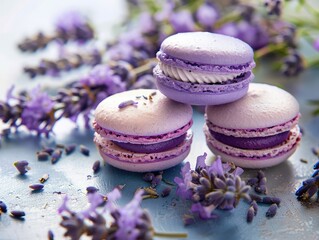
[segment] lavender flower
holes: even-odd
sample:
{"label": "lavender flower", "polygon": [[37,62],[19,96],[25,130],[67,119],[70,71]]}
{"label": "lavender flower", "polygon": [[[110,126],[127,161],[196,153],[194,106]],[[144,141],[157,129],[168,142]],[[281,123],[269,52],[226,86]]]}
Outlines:
{"label": "lavender flower", "polygon": [[199,23],[200,24],[204,27],[208,29],[212,29],[213,26],[218,19],[219,17],[219,13],[214,6],[208,3],[205,3],[199,7],[196,12],[196,18]]}
{"label": "lavender flower", "polygon": [[23,161],[18,161],[14,162],[14,165],[17,169],[21,175],[23,175],[28,172],[28,170],[32,169],[27,165],[29,165],[28,161],[22,160]]}
{"label": "lavender flower", "polygon": [[264,2],[264,6],[265,6],[269,15],[273,15],[280,16],[282,11],[281,7],[282,3],[281,0],[265,0]]}
{"label": "lavender flower", "polygon": [[315,49],[315,50],[319,51],[319,37],[317,38],[313,41],[313,46]]}
{"label": "lavender flower", "polygon": [[195,30],[195,26],[194,21],[192,15],[189,11],[185,10],[178,12],[174,12],[170,17],[170,22],[173,28],[176,33],[185,32],[190,32]]}
{"label": "lavender flower", "polygon": [[291,50],[289,54],[283,59],[284,63],[281,70],[285,76],[295,76],[299,74],[304,68],[304,65],[302,56],[295,50]]}
{"label": "lavender flower", "polygon": [[[150,216],[146,210],[140,207],[143,191],[141,190],[136,192],[133,199],[123,207],[119,207],[115,203],[121,196],[120,191],[116,188],[106,196],[108,200],[102,210],[98,210],[104,200],[97,192],[87,194],[90,205],[87,210],[76,212],[72,211],[67,205],[68,201],[67,195],[63,200],[62,204],[58,210],[59,214],[62,214],[62,220],[60,225],[66,229],[65,236],[69,236],[72,239],[79,239],[85,234],[92,237],[92,239],[125,239],[129,240],[146,239],[153,239],[153,237],[157,235],[152,225]],[[162,234],[158,236],[188,237],[184,234]],[[102,213],[107,213],[112,217],[108,223]]]}
{"label": "lavender flower", "polygon": [[205,161],[207,154],[198,157],[195,170],[190,170],[190,164],[187,162],[181,171],[182,178],[177,177],[173,180],[178,184],[177,194],[184,199],[191,200],[193,203],[191,211],[198,214],[201,219],[209,219],[216,216],[212,212],[217,208],[227,210],[235,208],[241,198],[248,200],[251,200],[248,191],[250,190],[250,186],[246,185],[244,181],[242,181],[239,175],[244,171],[240,168],[235,168],[232,172],[229,164],[222,164],[220,157],[219,156],[211,166],[206,165]]}

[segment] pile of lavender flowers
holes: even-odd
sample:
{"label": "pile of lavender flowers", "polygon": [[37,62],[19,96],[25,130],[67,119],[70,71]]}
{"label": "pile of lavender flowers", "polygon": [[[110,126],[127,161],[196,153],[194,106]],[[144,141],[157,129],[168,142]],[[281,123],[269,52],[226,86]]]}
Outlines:
{"label": "pile of lavender flowers", "polygon": [[106,197],[96,192],[92,193],[88,193],[88,199],[90,206],[86,210],[75,212],[68,207],[68,197],[66,196],[58,211],[61,214],[62,220],[60,224],[66,231],[64,236],[69,237],[74,240],[80,239],[82,236],[86,235],[91,237],[91,239],[117,239],[138,240],[136,239],[150,240],[154,237],[168,237],[183,238],[187,237],[187,234],[180,233],[157,233],[152,226],[151,218],[147,210],[141,208],[140,203],[141,205],[143,190],[136,191],[133,200],[123,207],[118,206],[116,202],[121,196],[120,192],[116,187],[113,191],[106,195]]}
{"label": "pile of lavender flowers", "polygon": [[[195,170],[191,170],[189,162],[185,164],[181,171],[182,178],[177,177],[173,180],[178,184],[177,193],[181,198],[192,201],[191,213],[198,215],[202,220],[210,219],[216,217],[213,211],[216,209],[230,210],[236,207],[241,199],[244,199],[250,202],[251,199],[249,194],[250,186],[245,183],[239,176],[244,172],[241,168],[237,167],[234,169],[228,164],[222,164],[221,158],[218,156],[211,166],[206,165],[205,161],[207,154],[198,157]],[[193,221],[193,217],[190,215],[185,215],[185,224],[189,224]]]}

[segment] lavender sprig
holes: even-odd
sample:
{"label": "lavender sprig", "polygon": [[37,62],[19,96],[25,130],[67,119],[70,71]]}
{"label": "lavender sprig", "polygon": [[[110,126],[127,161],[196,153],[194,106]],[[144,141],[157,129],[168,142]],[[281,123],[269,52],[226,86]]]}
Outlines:
{"label": "lavender sprig", "polygon": [[102,62],[102,56],[101,52],[97,50],[81,53],[77,53],[69,54],[61,58],[56,60],[42,59],[37,66],[28,66],[24,67],[24,72],[28,74],[30,78],[34,78],[39,75],[59,76],[61,72],[66,72],[75,69],[79,68],[84,65],[86,65],[94,67]]}
{"label": "lavender sprig", "polygon": [[44,33],[40,32],[36,34],[32,37],[28,37],[18,44],[19,49],[24,52],[34,52],[38,50],[43,49],[50,43],[54,41],[57,41],[61,43],[65,43],[69,41],[75,41],[81,43],[91,40],[94,36],[94,30],[88,19],[83,15],[78,12],[68,12],[61,15],[56,24],[54,34],[50,35],[45,35]]}
{"label": "lavender sprig", "polygon": [[[137,191],[132,200],[127,205],[120,207],[114,203],[122,196],[120,192],[116,187],[111,193],[107,194],[107,202],[102,208],[100,204],[104,201],[102,196],[96,192],[88,193],[88,200],[90,204],[89,208],[83,211],[76,212],[71,210],[68,206],[68,197],[66,196],[62,204],[58,210],[62,217],[61,226],[66,229],[64,236],[70,237],[73,239],[80,239],[82,235],[87,235],[91,237],[91,239],[129,239],[133,240],[142,239],[153,239],[153,237],[170,237],[183,238],[187,237],[187,234],[157,233],[153,228],[150,216],[146,210],[140,207],[143,191]],[[106,220],[105,215],[107,214],[111,215],[111,219]]]}
{"label": "lavender sprig", "polygon": [[215,217],[213,210],[218,209],[230,210],[236,207],[241,199],[251,200],[248,192],[251,188],[238,176],[244,171],[240,168],[236,168],[232,171],[230,165],[224,163],[223,165],[219,156],[211,166],[206,165],[205,161],[207,154],[198,157],[195,170],[191,170],[189,162],[185,164],[181,171],[182,178],[177,177],[173,180],[178,184],[177,195],[184,199],[189,200],[193,203],[190,211],[198,214],[201,219],[209,219]]}

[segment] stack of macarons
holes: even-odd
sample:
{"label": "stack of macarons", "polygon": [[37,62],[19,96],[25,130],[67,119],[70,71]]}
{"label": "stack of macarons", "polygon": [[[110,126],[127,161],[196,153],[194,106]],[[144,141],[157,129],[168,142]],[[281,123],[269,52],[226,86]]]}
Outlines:
{"label": "stack of macarons", "polygon": [[204,129],[207,144],[213,153],[222,156],[222,160],[247,168],[260,168],[274,166],[285,160],[295,151],[301,136],[298,125],[299,115],[299,105],[295,98],[287,92],[276,87],[265,84],[250,84],[254,77],[252,70],[255,66],[252,48],[241,40],[223,35],[204,32],[192,32],[173,35],[164,40],[157,55],[159,61],[153,72],[155,77],[158,90],[133,90],[113,95],[101,102],[96,109],[94,124],[95,133],[94,140],[101,155],[106,162],[118,168],[130,171],[142,172],[162,170],[176,165],[183,161],[189,154],[192,140],[192,133],[190,129],[192,125],[192,105],[207,105],[205,114],[206,122]]}

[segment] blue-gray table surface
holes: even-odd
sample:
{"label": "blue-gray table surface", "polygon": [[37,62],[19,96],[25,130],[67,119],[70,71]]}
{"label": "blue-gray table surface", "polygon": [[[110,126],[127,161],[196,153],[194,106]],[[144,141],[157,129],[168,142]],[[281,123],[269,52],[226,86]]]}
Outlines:
{"label": "blue-gray table surface", "polygon": [[[77,209],[86,208],[86,186],[96,186],[103,193],[107,193],[120,184],[126,184],[120,204],[128,203],[137,187],[148,186],[142,179],[142,174],[122,171],[105,165],[98,174],[92,174],[92,165],[95,160],[101,159],[92,141],[93,131],[77,127],[65,119],[55,127],[55,136],[48,139],[38,137],[22,132],[3,140],[0,150],[0,199],[7,203],[9,209],[20,209],[26,212],[25,220],[21,221],[11,218],[6,214],[0,215],[0,240],[9,239],[47,239],[47,230],[52,229],[57,239],[62,239],[63,230],[59,225],[60,218],[56,211],[66,193],[71,198],[71,206]],[[217,211],[219,218],[208,221],[198,221],[193,225],[184,227],[182,217],[189,205],[176,197],[174,193],[167,197],[142,201],[142,206],[149,209],[156,230],[164,232],[187,232],[191,239],[319,239],[319,203],[303,204],[296,200],[294,193],[304,179],[308,178],[312,173],[312,166],[317,160],[311,151],[312,147],[319,145],[319,118],[311,115],[312,107],[308,104],[309,100],[319,98],[319,69],[308,70],[298,77],[289,79],[279,76],[271,71],[266,61],[257,68],[255,81],[279,85],[294,95],[300,103],[302,117],[300,123],[304,133],[300,146],[294,155],[287,161],[276,167],[265,169],[268,182],[269,194],[281,198],[282,202],[276,216],[270,220],[265,217],[267,206],[261,206],[257,215],[251,224],[246,224],[247,203],[243,202],[233,211]],[[3,1],[0,11],[0,18],[3,25],[0,30],[0,46],[1,50],[0,63],[0,95],[3,100],[6,91],[13,83],[19,88],[28,88],[44,82],[48,85],[58,86],[62,80],[52,80],[45,78],[30,80],[20,72],[24,63],[34,62],[41,57],[41,53],[32,56],[19,53],[15,46],[18,40],[39,29],[48,29],[59,12],[76,7],[92,15],[100,28],[118,23],[123,15],[123,1],[70,1],[66,5],[52,0],[39,3],[34,0],[20,2],[16,1]],[[44,145],[52,145],[56,143],[68,144],[74,143],[87,145],[91,151],[89,158],[78,152],[63,157],[55,166],[48,162],[38,162],[35,153]],[[207,152],[210,159],[212,155],[207,148],[202,130],[204,123],[203,114],[195,109],[193,126],[194,138],[191,152],[185,161],[190,161],[193,167],[197,156]],[[44,191],[37,193],[31,193],[29,185],[36,182],[45,172],[51,175],[45,186]],[[12,163],[18,160],[28,160],[32,169],[24,176],[18,175]],[[182,164],[164,172],[164,178],[171,181],[179,174]],[[103,38],[108,39],[113,29],[105,27]],[[246,170],[243,177],[247,178],[256,174],[256,170]],[[47,52],[52,55],[55,49],[49,48]],[[308,163],[301,162],[300,158],[307,159]],[[309,52],[310,48],[304,47],[304,51]],[[159,190],[167,186],[162,183]],[[84,72],[78,71],[78,76]]]}

